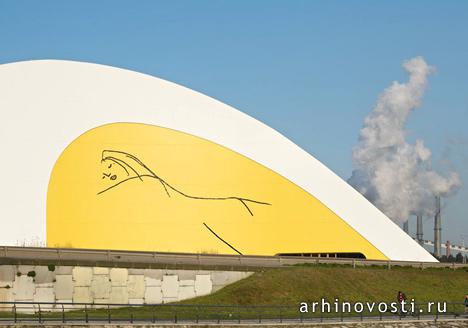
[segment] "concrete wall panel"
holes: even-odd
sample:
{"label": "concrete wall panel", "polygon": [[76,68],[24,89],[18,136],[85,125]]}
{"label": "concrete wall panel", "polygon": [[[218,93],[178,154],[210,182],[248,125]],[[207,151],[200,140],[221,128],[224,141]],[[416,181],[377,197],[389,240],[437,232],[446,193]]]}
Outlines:
{"label": "concrete wall panel", "polygon": [[[180,280],[179,281],[179,286],[194,286],[195,284],[195,276],[193,280]],[[178,278],[180,279],[180,277]]]}
{"label": "concrete wall panel", "polygon": [[195,292],[197,296],[199,296],[206,295],[211,293],[212,287],[211,275],[207,274],[201,275],[197,274],[196,276],[195,283]]}
{"label": "concrete wall panel", "polygon": [[162,291],[161,287],[159,286],[150,286],[146,288],[145,293],[145,303],[148,304],[161,304],[163,300]]}
{"label": "concrete wall panel", "polygon": [[107,299],[110,297],[111,285],[108,275],[94,275],[91,284],[91,292],[93,299]]}
{"label": "concrete wall panel", "polygon": [[35,267],[31,265],[20,265],[17,267],[17,271],[21,273],[22,275],[26,275],[30,272],[34,271],[34,269]]}
{"label": "concrete wall panel", "polygon": [[48,267],[46,266],[35,266],[34,271],[35,271],[35,275],[34,279],[37,284],[53,283],[55,276],[56,275],[54,271],[50,271]]}
{"label": "concrete wall panel", "polygon": [[195,288],[194,286],[180,286],[179,288],[178,295],[178,299],[179,301],[196,297]]}
{"label": "concrete wall panel", "polygon": [[4,265],[0,267],[0,287],[4,287],[8,285],[8,286],[12,287],[13,282],[15,279],[16,272],[16,268],[14,266]]}
{"label": "concrete wall panel", "polygon": [[[71,299],[56,299],[56,302],[59,303],[65,303],[69,304],[73,303],[73,300]],[[67,305],[65,305],[64,308],[67,309]]]}
{"label": "concrete wall panel", "polygon": [[164,296],[163,301],[162,303],[164,304],[176,302],[178,301],[178,297],[165,297]]}
{"label": "concrete wall panel", "polygon": [[162,284],[162,279],[155,279],[150,277],[146,277],[145,275],[145,283],[146,287],[155,286],[161,286]]}
{"label": "concrete wall panel", "polygon": [[[11,288],[0,288],[0,301],[22,301],[78,303],[151,304],[167,303],[208,294],[220,289],[228,282],[233,282],[249,275],[251,273],[233,272],[219,272],[187,270],[137,269],[118,268],[57,266],[51,271],[48,266],[26,266],[0,265],[0,277],[11,284]],[[68,310],[80,308],[76,305],[65,306]],[[27,276],[27,272],[35,271],[35,277]],[[16,272],[26,272],[17,276]],[[180,279],[190,277],[194,279]],[[139,274],[128,274],[130,272]]]}
{"label": "concrete wall panel", "polygon": [[90,267],[75,267],[73,270],[73,276],[74,286],[77,287],[87,287],[91,286],[91,284],[93,273],[93,269]]}
{"label": "concrete wall panel", "polygon": [[128,291],[126,286],[112,286],[109,301],[110,299],[110,303],[117,304],[128,304]]}
{"label": "concrete wall panel", "polygon": [[144,299],[142,298],[129,298],[128,303],[129,304],[137,305],[144,304]]}
{"label": "concrete wall panel", "polygon": [[14,297],[16,301],[33,301],[33,298],[35,290],[35,286],[32,277],[29,277],[25,275],[20,275],[22,276],[17,276],[13,284],[13,291]]}
{"label": "concrete wall panel", "polygon": [[195,280],[195,276],[201,271],[191,270],[167,270],[165,274],[168,275],[177,275],[179,278],[179,280]]}
{"label": "concrete wall panel", "polygon": [[110,271],[110,278],[112,286],[127,286],[128,273],[128,269],[124,268],[112,268]]}
{"label": "concrete wall panel", "polygon": [[34,302],[51,302],[51,303],[55,302],[55,297],[54,288],[48,287],[50,288],[36,288],[35,291],[34,298]]}
{"label": "concrete wall panel", "polygon": [[211,275],[213,285],[225,285],[239,280],[243,278],[242,272],[234,272],[230,271],[226,272],[218,271],[220,272],[212,272]]}
{"label": "concrete wall panel", "polygon": [[56,299],[59,300],[71,300],[73,296],[73,282],[72,275],[70,274],[68,275],[56,275],[55,290]]}
{"label": "concrete wall panel", "polygon": [[145,290],[145,279],[144,275],[129,275],[128,278],[127,286],[128,288],[129,298],[134,299],[142,299],[144,298]]}
{"label": "concrete wall panel", "polygon": [[103,267],[94,267],[93,270],[93,275],[109,275],[109,268]]}
{"label": "concrete wall panel", "polygon": [[[97,298],[95,298],[94,301],[95,304],[108,304],[110,303],[110,299],[108,298],[101,299]],[[98,309],[101,308],[107,308],[107,305],[94,305],[94,308]],[[109,294],[110,296],[110,293]]]}
{"label": "concrete wall panel", "polygon": [[72,275],[72,272],[74,267],[72,266],[56,266],[54,271],[56,275]]}
{"label": "concrete wall panel", "polygon": [[[0,302],[10,302],[14,301],[13,290],[12,288],[0,288]],[[10,306],[7,304],[0,304],[0,311],[7,309],[10,310]]]}
{"label": "concrete wall panel", "polygon": [[164,276],[163,270],[159,269],[145,269],[144,272],[145,277],[151,278],[153,279],[162,280],[163,274]]}
{"label": "concrete wall panel", "polygon": [[179,286],[178,277],[177,275],[165,275],[164,277],[163,275],[162,286],[163,299],[170,298],[177,298],[178,294],[178,290]]}
{"label": "concrete wall panel", "polygon": [[85,287],[79,286],[81,287],[75,287],[73,291],[73,302],[76,303],[91,303],[92,301],[92,299],[90,289],[89,287]]}

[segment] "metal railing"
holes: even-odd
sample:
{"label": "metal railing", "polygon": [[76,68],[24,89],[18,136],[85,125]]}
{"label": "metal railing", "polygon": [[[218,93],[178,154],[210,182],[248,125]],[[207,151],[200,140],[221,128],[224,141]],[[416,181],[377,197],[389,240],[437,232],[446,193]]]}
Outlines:
{"label": "metal railing", "polygon": [[268,306],[218,305],[146,304],[107,304],[85,303],[58,303],[36,302],[0,302],[0,322],[21,323],[45,323],[50,322],[73,323],[79,322],[84,323],[142,323],[146,322],[157,323],[266,323],[331,322],[380,321],[408,320],[434,320],[458,318],[468,320],[464,313],[464,305],[460,303],[446,303],[446,312],[439,312],[437,308],[429,313],[419,310],[424,309],[425,304],[415,305],[416,312],[406,314],[386,312],[382,313],[376,310],[371,311],[344,313],[326,313],[319,311],[300,314],[299,305],[272,305]]}
{"label": "metal railing", "polygon": [[252,268],[279,267],[301,264],[330,264],[349,265],[354,267],[363,266],[383,266],[389,269],[400,266],[422,268],[450,268],[455,269],[468,267],[468,264],[397,261],[388,261],[357,259],[296,256],[276,256],[224,255],[179,253],[150,252],[113,250],[79,249],[48,248],[0,246],[0,264],[37,264],[114,266],[151,268],[156,267],[213,267],[226,269],[247,270]]}

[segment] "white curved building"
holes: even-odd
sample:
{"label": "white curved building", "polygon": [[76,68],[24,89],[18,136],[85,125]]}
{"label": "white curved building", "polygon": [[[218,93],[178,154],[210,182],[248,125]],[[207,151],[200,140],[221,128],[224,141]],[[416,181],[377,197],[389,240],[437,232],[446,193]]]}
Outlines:
{"label": "white curved building", "polygon": [[34,235],[45,236],[47,227],[48,246],[95,248],[254,254],[333,254],[337,256],[353,256],[357,254],[366,258],[434,262],[434,258],[366,199],[324,165],[278,132],[249,116],[212,98],[178,85],[144,74],[107,66],[69,61],[41,60],[0,65],[0,109],[2,113],[1,143],[3,156],[0,166],[3,176],[0,191],[2,225],[8,228],[0,230],[0,241],[11,244]]}

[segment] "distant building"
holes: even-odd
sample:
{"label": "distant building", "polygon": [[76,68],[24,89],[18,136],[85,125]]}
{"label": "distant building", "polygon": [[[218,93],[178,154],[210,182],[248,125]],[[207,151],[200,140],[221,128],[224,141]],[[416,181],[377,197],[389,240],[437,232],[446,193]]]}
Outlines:
{"label": "distant building", "polygon": [[451,245],[450,241],[447,240],[446,245],[446,253],[447,259],[450,255],[451,257]]}

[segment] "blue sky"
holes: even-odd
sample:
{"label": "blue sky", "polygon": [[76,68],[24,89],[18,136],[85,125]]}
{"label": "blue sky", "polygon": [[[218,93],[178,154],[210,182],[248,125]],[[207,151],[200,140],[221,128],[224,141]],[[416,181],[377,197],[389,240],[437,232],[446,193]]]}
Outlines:
{"label": "blue sky", "polygon": [[[404,82],[407,77],[401,66],[403,61],[418,55],[437,68],[437,73],[431,76],[423,105],[414,112],[408,123],[409,139],[421,138],[433,152],[433,165],[443,171],[449,167],[456,169],[461,175],[464,186],[468,183],[468,1],[400,1],[214,1],[205,1],[0,1],[0,63],[47,58],[86,61],[126,68],[157,76],[189,87],[225,102],[273,127],[308,151],[345,179],[350,176],[352,169],[351,153],[364,118],[371,110],[379,94],[395,80]],[[445,202],[443,238],[459,244],[461,232],[468,234],[468,188],[463,186],[458,195]],[[425,232],[432,240],[432,223],[427,222]]]}

